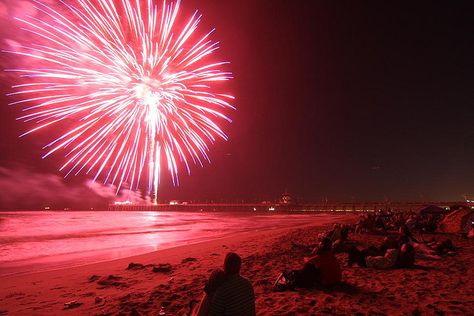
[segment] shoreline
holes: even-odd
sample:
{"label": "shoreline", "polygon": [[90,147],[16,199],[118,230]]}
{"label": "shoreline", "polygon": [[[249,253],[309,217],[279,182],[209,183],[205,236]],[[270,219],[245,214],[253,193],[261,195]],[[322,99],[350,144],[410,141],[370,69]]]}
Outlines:
{"label": "shoreline", "polygon": [[[70,268],[2,278],[0,289],[0,315],[157,315],[161,309],[168,315],[186,315],[191,299],[200,299],[204,283],[213,269],[221,267],[226,253],[232,251],[237,252],[243,259],[242,275],[253,283],[256,299],[257,315],[357,315],[383,315],[442,314],[465,315],[474,309],[474,272],[470,267],[474,249],[474,242],[449,235],[459,250],[455,256],[448,256],[438,260],[417,260],[418,268],[379,270],[347,266],[347,255],[336,254],[343,270],[343,284],[331,289],[298,289],[294,291],[273,292],[272,285],[279,273],[287,268],[301,268],[305,251],[294,247],[293,242],[306,245],[314,243],[317,235],[335,223],[354,222],[356,216],[326,216],[324,220],[297,226],[250,232],[190,245],[185,245],[149,253],[105,262]],[[380,242],[384,236],[364,234],[349,236],[362,247]],[[447,237],[433,235],[436,239]],[[133,262],[132,269],[126,269]]]}
{"label": "shoreline", "polygon": [[[82,303],[78,307],[70,310],[71,314],[100,314],[109,310],[113,310],[112,314],[119,312],[117,304],[125,295],[142,291],[151,292],[158,287],[165,287],[177,279],[186,279],[199,270],[199,278],[192,280],[192,289],[199,295],[208,276],[208,270],[221,267],[225,254],[230,251],[234,251],[238,253],[244,258],[269,250],[279,238],[297,230],[312,229],[321,229],[330,225],[334,222],[353,222],[356,216],[342,215],[340,216],[329,216],[312,223],[303,224],[296,226],[256,231],[252,231],[234,236],[228,236],[197,243],[178,246],[138,255],[113,260],[66,268],[12,275],[2,277],[2,284],[0,288],[0,316],[2,309],[8,311],[8,315],[16,315],[20,314],[39,315],[53,314],[63,311],[64,304],[71,301],[76,301]],[[168,273],[152,273],[152,265],[169,264],[173,269]],[[126,270],[131,262],[143,265],[144,269],[134,270]],[[102,305],[95,302],[100,298],[107,302]],[[194,264],[200,267],[188,269]]]}
{"label": "shoreline", "polygon": [[[37,256],[19,260],[0,262],[0,277],[15,276],[47,271],[54,270],[59,270],[72,267],[78,267],[107,262],[147,255],[160,252],[171,248],[191,246],[197,244],[215,241],[235,236],[235,234],[242,236],[253,233],[257,233],[262,230],[268,230],[268,228],[256,227],[247,227],[231,232],[218,233],[213,235],[193,236],[192,238],[180,240],[175,242],[171,241],[160,244],[155,250],[145,248],[152,248],[150,245],[134,246],[123,248],[119,247],[58,254]],[[309,225],[318,225],[318,223],[310,223],[314,221],[318,222],[322,220],[323,224],[327,215],[321,214],[307,214],[314,217],[305,218],[305,222],[291,226],[287,224],[276,223],[271,229],[283,229],[292,228]],[[331,217],[356,215],[352,214],[337,213]],[[250,215],[276,215],[278,214],[259,213]]]}
{"label": "shoreline", "polygon": [[[147,258],[155,255],[159,255],[160,253],[169,251],[173,249],[184,249],[193,246],[205,246],[206,243],[213,243],[223,241],[227,239],[234,238],[230,232],[224,235],[215,237],[207,237],[203,240],[191,240],[178,245],[167,244],[162,248],[155,250],[117,258],[100,260],[88,263],[79,264],[70,266],[73,261],[65,261],[61,264],[62,266],[41,269],[36,271],[28,271],[4,274],[0,274],[0,277],[13,277],[41,273],[45,273],[53,271],[59,271],[74,268],[78,268],[104,264],[107,263],[113,263],[117,261],[128,261],[134,259]],[[292,227],[285,227],[273,228],[269,231],[276,233],[288,230],[303,228],[310,226],[314,226],[317,224],[302,224]],[[251,237],[245,235],[250,235],[254,237],[263,231],[256,231],[248,230],[250,231],[237,232],[243,236],[240,238]],[[13,269],[17,266],[11,265],[13,266],[5,266],[9,269]],[[40,258],[46,258],[49,256],[44,256]],[[28,265],[20,265],[20,267],[26,266]],[[36,257],[34,261],[38,260]]]}

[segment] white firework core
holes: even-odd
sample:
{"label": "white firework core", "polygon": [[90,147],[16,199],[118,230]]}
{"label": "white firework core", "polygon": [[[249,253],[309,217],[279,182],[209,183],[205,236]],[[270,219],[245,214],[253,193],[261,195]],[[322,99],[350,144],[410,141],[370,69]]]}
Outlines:
{"label": "white firework core", "polygon": [[78,0],[65,2],[57,8],[35,0],[35,7],[41,14],[35,17],[15,18],[31,36],[31,41],[8,53],[24,56],[30,61],[23,67],[12,70],[28,81],[15,87],[13,95],[20,99],[12,104],[25,104],[26,114],[19,119],[36,124],[25,135],[44,129],[50,129],[61,122],[61,127],[68,126],[58,137],[45,146],[46,157],[58,151],[64,151],[66,160],[60,169],[68,174],[91,173],[94,179],[117,185],[117,193],[125,183],[137,191],[143,173],[147,174],[147,192],[156,199],[162,164],[171,173],[173,182],[178,185],[178,167],[183,164],[190,171],[190,162],[201,164],[203,160],[208,160],[208,145],[217,138],[228,139],[216,121],[230,120],[223,111],[233,106],[229,103],[234,98],[230,95],[216,92],[216,83],[231,79],[232,74],[221,69],[228,63],[211,61],[213,52],[218,49],[218,44],[209,39],[212,32],[199,36],[196,31],[201,18],[196,12],[185,23],[178,23],[179,1],[172,3],[163,2],[160,7],[152,0]]}

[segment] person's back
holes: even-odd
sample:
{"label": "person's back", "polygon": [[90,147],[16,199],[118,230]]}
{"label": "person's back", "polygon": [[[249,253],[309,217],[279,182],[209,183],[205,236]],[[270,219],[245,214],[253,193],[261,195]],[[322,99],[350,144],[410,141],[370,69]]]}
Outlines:
{"label": "person's back", "polygon": [[396,260],[395,266],[399,268],[408,268],[412,267],[415,263],[415,251],[413,246],[412,245],[408,243],[409,244],[403,244]]}
{"label": "person's back", "polygon": [[320,271],[320,283],[323,285],[333,285],[341,282],[342,272],[340,266],[340,265],[337,259],[334,255],[332,251],[325,251],[313,257],[308,261],[316,266]]}
{"label": "person's back", "polygon": [[248,315],[251,316],[255,315],[255,301],[253,288],[249,280],[239,275],[235,274],[229,276],[225,282],[216,292],[212,301],[209,315],[244,316]]}
{"label": "person's back", "polygon": [[223,270],[217,269],[212,272],[204,288],[204,295],[201,300],[195,308],[191,310],[190,315],[195,316],[208,316],[212,300],[218,288],[224,283],[225,279],[225,274]]}
{"label": "person's back", "polygon": [[333,285],[339,283],[341,280],[342,274],[339,262],[338,261],[331,249],[331,242],[327,237],[321,241],[319,245],[319,249],[316,255],[309,259],[307,262],[313,264],[318,268],[320,272],[319,277],[319,282],[323,285]]}
{"label": "person's back", "polygon": [[226,275],[226,279],[223,284],[219,287],[214,296],[211,303],[209,315],[214,316],[214,315],[219,316],[223,315],[228,316],[252,316],[256,315],[255,304],[255,298],[252,284],[244,277],[240,276],[241,260],[240,256],[234,253],[228,253],[224,262],[224,271]]}

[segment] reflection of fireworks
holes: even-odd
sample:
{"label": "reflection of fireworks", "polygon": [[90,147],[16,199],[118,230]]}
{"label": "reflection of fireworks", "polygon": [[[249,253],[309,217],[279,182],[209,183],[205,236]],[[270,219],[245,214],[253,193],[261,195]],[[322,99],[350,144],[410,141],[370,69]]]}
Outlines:
{"label": "reflection of fireworks", "polygon": [[119,189],[125,181],[137,190],[143,169],[148,171],[148,191],[156,196],[160,172],[160,163],[165,163],[172,176],[173,182],[177,183],[178,161],[183,162],[189,173],[189,160],[202,165],[202,159],[208,160],[208,143],[212,143],[216,137],[227,138],[213,119],[218,118],[229,120],[220,110],[231,107],[227,100],[232,96],[213,92],[213,83],[230,79],[231,74],[220,70],[224,62],[206,63],[206,59],[219,47],[209,39],[211,32],[193,41],[194,34],[201,18],[196,12],[182,28],[178,28],[176,21],[180,2],[165,4],[160,11],[152,0],[142,1],[122,0],[118,6],[114,0],[77,0],[77,6],[64,4],[64,14],[40,2],[35,2],[44,19],[33,18],[19,19],[36,42],[11,53],[28,57],[36,66],[12,70],[31,81],[14,87],[18,90],[11,94],[22,96],[21,100],[15,103],[28,103],[27,114],[20,119],[38,124],[25,135],[67,120],[70,127],[59,137],[44,147],[48,149],[45,157],[61,149],[67,149],[66,161],[61,168],[77,175],[81,171],[94,174],[94,181],[102,174],[104,181],[117,184]]}

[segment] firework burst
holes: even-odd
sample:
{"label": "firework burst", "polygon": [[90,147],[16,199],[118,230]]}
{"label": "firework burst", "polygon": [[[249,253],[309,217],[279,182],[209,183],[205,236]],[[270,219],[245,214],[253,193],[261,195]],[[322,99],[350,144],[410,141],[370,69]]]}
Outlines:
{"label": "firework burst", "polygon": [[25,82],[16,86],[12,94],[20,99],[12,104],[25,104],[25,114],[18,119],[36,124],[25,135],[44,129],[67,126],[56,138],[45,146],[45,157],[64,150],[66,159],[60,169],[67,175],[84,172],[106,183],[117,185],[117,192],[125,183],[137,191],[142,177],[147,177],[148,193],[156,198],[162,166],[168,169],[174,184],[178,184],[178,171],[180,164],[190,172],[190,163],[201,164],[208,159],[208,146],[218,138],[228,138],[217,124],[221,120],[231,121],[224,113],[225,108],[231,108],[232,96],[215,92],[217,83],[231,79],[231,74],[220,69],[227,63],[209,61],[218,44],[210,39],[212,31],[202,36],[195,35],[201,17],[196,11],[182,27],[177,21],[180,2],[156,4],[152,1],[132,0],[77,0],[73,2],[62,2],[57,9],[38,1],[33,2],[41,17],[16,18],[31,36],[33,42],[8,52],[27,57],[29,66],[10,70],[24,78]]}

